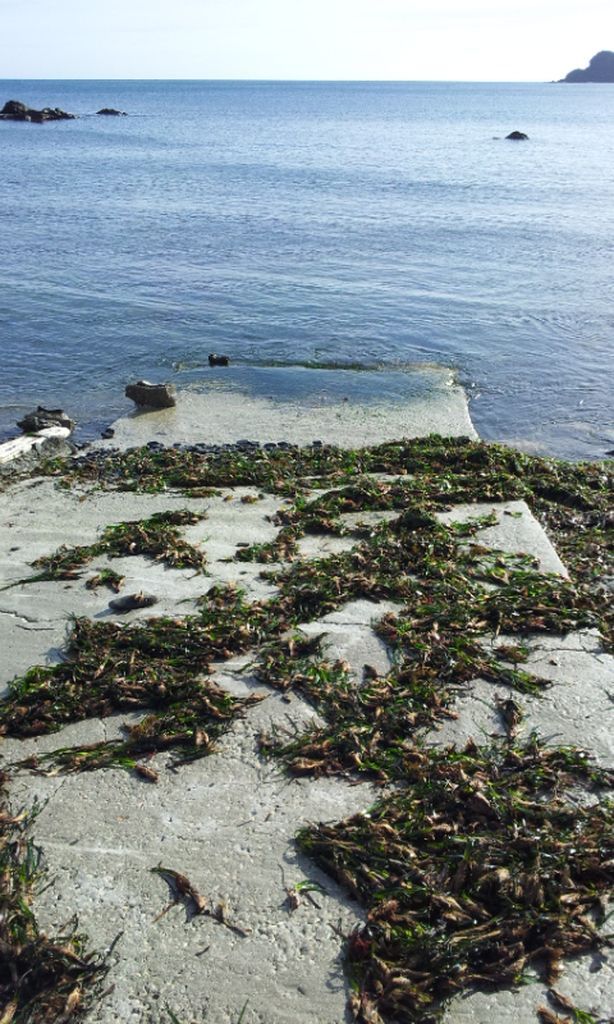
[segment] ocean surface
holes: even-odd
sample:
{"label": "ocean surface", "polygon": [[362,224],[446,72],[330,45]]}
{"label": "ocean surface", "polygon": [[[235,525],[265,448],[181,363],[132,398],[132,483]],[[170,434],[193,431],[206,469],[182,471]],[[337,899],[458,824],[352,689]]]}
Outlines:
{"label": "ocean surface", "polygon": [[[404,400],[404,373],[423,363],[453,367],[470,395],[472,417],[481,435],[572,458],[598,458],[614,445],[614,86],[541,84],[13,81],[0,81],[0,106],[10,98],[78,113],[79,120],[41,125],[0,122],[0,433],[5,437],[20,414],[39,403],[63,407],[79,420],[82,437],[90,436],[132,405],[123,398],[124,383],[139,377],[174,380],[179,387],[210,387],[209,351],[228,353],[235,365],[229,387],[275,398]],[[128,118],[94,117],[102,105],[126,110]],[[504,141],[513,128],[528,132],[529,142]]]}

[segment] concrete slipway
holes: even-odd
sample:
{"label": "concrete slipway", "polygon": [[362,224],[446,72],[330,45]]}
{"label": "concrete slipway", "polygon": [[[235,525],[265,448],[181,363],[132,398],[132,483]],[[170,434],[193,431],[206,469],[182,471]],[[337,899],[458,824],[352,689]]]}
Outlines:
{"label": "concrete slipway", "polygon": [[[340,957],[341,937],[359,917],[359,908],[295,849],[292,836],[306,822],[337,820],[369,806],[375,795],[371,786],[336,780],[289,780],[257,754],[257,734],[272,727],[296,729],[314,712],[293,694],[287,700],[257,684],[243,668],[250,658],[218,665],[217,682],[239,695],[258,691],[266,697],[231,728],[213,755],[174,772],[162,771],[155,787],[117,769],[64,777],[17,776],[11,789],[14,805],[44,802],[35,826],[36,841],[43,847],[53,884],[37,899],[36,912],[44,926],[54,930],[76,912],[94,947],[104,949],[122,932],[114,952],[109,991],[90,1016],[95,1024],[171,1021],[167,1006],[184,1023],[337,1024],[346,1021],[347,992]],[[189,612],[192,600],[216,580],[236,580],[254,599],[272,591],[258,576],[261,566],[224,561],[243,543],[270,540],[276,531],[268,519],[283,500],[272,496],[253,504],[240,502],[249,489],[226,490],[222,497],[188,501],[178,494],[145,495],[57,491],[52,481],[35,478],[16,482],[0,495],[0,585],[29,576],[31,560],[60,546],[91,543],[106,524],[179,507],[208,510],[208,518],[184,534],[207,551],[210,576],[194,578],[190,571],[166,570],[137,557],[112,562],[126,577],[125,594],[141,588],[160,596],[155,614]],[[534,728],[552,740],[590,746],[601,763],[613,763],[613,734],[606,717],[614,684],[614,660],[603,653],[597,635],[589,632],[533,643],[530,662],[555,683],[540,700],[523,698],[526,731]],[[0,593],[0,682],[5,683],[31,665],[58,659],[71,614],[107,619],[108,592],[89,591],[82,580],[21,585]],[[349,661],[358,674],[366,662],[385,669],[389,655],[370,627],[391,606],[358,600],[304,629],[325,634],[332,653]],[[339,410],[327,419],[284,419],[286,440],[368,441],[421,431],[420,415],[396,423],[390,410],[379,410],[380,435],[370,422],[363,439],[353,410]],[[448,1024],[530,1024],[545,988],[537,982],[516,991],[458,999],[447,1012]],[[566,572],[546,536],[523,502],[495,508],[499,523],[482,532],[482,544],[534,554],[546,571]],[[149,440],[207,440],[219,427],[220,406],[212,423],[203,408],[180,409],[119,423],[116,434],[122,445]],[[179,906],[155,920],[167,902],[166,886],[150,869],[161,862],[187,875],[204,896],[225,901],[229,920],[246,932],[243,937],[204,916],[188,921]],[[559,988],[601,1018],[611,1013],[612,971],[608,962],[586,958],[566,966]],[[493,687],[477,680],[471,696],[459,702],[459,718],[431,737],[434,744],[499,732]],[[36,752],[112,737],[127,716],[70,726],[54,736],[25,741],[5,740],[1,750],[6,763]],[[461,391],[451,389],[429,408],[427,429],[450,434],[473,433]],[[231,411],[226,400],[223,429],[226,442],[245,435],[247,419],[250,437],[269,441],[270,417],[259,423],[242,398]],[[286,903],[286,888],[307,877],[319,881],[327,893],[291,912]],[[348,542],[344,539],[309,538],[302,555],[309,558]],[[455,509],[447,518],[463,518],[494,506]],[[132,612],[124,621],[151,615],[152,609]]]}

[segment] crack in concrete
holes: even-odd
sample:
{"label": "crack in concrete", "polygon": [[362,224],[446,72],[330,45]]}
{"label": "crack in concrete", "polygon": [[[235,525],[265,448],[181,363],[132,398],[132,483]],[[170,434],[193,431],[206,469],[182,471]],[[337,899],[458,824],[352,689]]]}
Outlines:
{"label": "crack in concrete", "polygon": [[543,653],[535,658],[532,651],[526,663],[529,667],[535,663],[542,662],[553,655],[578,654],[583,654],[593,659],[601,664],[607,664],[611,656],[605,651],[598,652],[581,647],[577,648],[562,647],[558,648],[543,649]]}
{"label": "crack in concrete", "polygon": [[61,850],[78,848],[80,854],[104,855],[115,856],[122,858],[129,857],[147,864],[150,859],[150,855],[143,854],[139,851],[126,847],[121,848],[100,846],[81,845],[78,840],[67,841],[65,842],[58,840],[45,839],[44,844],[44,848],[58,849]]}
{"label": "crack in concrete", "polygon": [[[62,620],[50,619],[39,619],[31,617],[13,610],[0,608],[0,615],[4,615],[21,621],[39,628],[55,628],[55,624],[60,624]],[[42,626],[41,623],[47,623],[47,626]]]}

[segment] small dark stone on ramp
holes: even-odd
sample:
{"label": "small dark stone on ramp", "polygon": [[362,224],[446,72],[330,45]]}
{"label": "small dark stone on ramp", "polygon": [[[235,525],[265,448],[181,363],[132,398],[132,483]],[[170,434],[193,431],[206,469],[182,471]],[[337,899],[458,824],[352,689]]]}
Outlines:
{"label": "small dark stone on ramp", "polygon": [[143,592],[129,595],[114,599],[109,602],[109,608],[118,613],[123,614],[135,609],[150,607],[154,605],[158,602],[158,598],[153,595],[147,594]]}

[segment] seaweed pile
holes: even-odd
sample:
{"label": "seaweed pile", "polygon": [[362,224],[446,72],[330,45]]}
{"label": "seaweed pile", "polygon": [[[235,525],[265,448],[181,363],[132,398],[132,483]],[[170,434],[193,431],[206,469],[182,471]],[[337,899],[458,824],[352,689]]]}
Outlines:
{"label": "seaweed pile", "polygon": [[[195,524],[205,518],[205,513],[196,513],[185,509],[154,514],[147,519],[121,522],[105,528],[99,540],[89,546],[69,547],[63,546],[51,555],[39,558],[32,565],[41,571],[34,576],[19,581],[19,583],[78,578],[83,567],[95,558],[105,555],[110,558],[144,555],[175,568],[194,568],[202,573],[206,563],[205,554],[181,538],[178,527]],[[107,570],[98,583],[116,582],[117,578]]]}
{"label": "seaweed pile", "polygon": [[33,769],[46,762],[70,771],[115,766],[131,769],[137,767],[139,757],[161,750],[176,750],[178,762],[200,758],[211,752],[215,741],[259,696],[237,699],[205,677],[213,659],[228,657],[251,646],[253,638],[248,607],[232,589],[214,588],[204,601],[200,614],[181,618],[157,617],[127,626],[79,618],[73,624],[64,662],[52,666],[35,666],[9,684],[9,694],[0,707],[0,733],[23,737],[52,733],[68,723],[95,717],[105,717],[116,711],[151,711],[139,724],[125,727],[127,739],[93,744],[84,748],[66,748],[24,763]]}
{"label": "seaweed pile", "polygon": [[[573,466],[474,441],[432,437],[355,451],[333,448],[200,451],[148,448],[52,462],[44,470],[61,484],[159,493],[171,487],[196,498],[229,486],[250,485],[291,499],[277,514],[278,535],[271,543],[238,549],[237,560],[257,561],[277,588],[273,598],[250,603],[237,587],[216,585],[200,599],[197,612],[181,618],[157,617],[126,625],[75,620],[63,664],[33,668],[11,684],[8,700],[0,707],[0,732],[20,736],[51,732],[71,721],[128,710],[147,713],[121,740],[58,750],[26,764],[37,771],[77,771],[112,766],[134,769],[153,782],[155,773],[141,758],[168,750],[176,763],[204,756],[258,697],[238,701],[210,679],[212,664],[249,651],[261,683],[283,690],[294,689],[316,707],[322,720],[294,738],[263,737],[261,751],[300,775],[342,774],[369,778],[391,789],[371,812],[335,825],[304,829],[299,844],[361,901],[368,921],[347,939],[354,1017],[365,1024],[436,1021],[447,998],[472,984],[518,984],[528,966],[541,965],[552,981],[561,959],[603,943],[598,927],[604,897],[614,881],[611,808],[606,801],[583,803],[568,791],[606,790],[613,781],[581,752],[516,741],[523,706],[515,696],[498,700],[508,736],[497,745],[435,752],[424,744],[426,733],[445,717],[455,717],[454,702],[478,677],[522,693],[539,694],[548,683],[525,668],[529,637],[595,627],[611,641],[612,611],[604,597],[612,575],[612,473],[605,464]],[[433,514],[459,503],[494,502],[523,498],[549,530],[571,571],[571,579],[540,573],[532,558],[484,549],[474,536],[491,518],[444,526]],[[364,678],[356,680],[348,665],[323,658],[317,638],[307,637],[299,628],[357,598],[394,600],[401,607],[374,627],[393,653],[393,668],[384,676],[365,665]],[[104,532],[98,546],[61,551],[39,563],[44,578],[71,578],[94,555],[138,552],[203,570],[203,555],[185,548],[176,527],[194,520],[159,516],[134,524],[119,524]],[[300,560],[299,539],[309,533],[347,535],[352,547],[326,558]],[[373,524],[366,513],[389,512],[388,521]]]}
{"label": "seaweed pile", "polygon": [[441,1020],[445,1000],[467,988],[513,986],[524,982],[529,967],[537,968],[550,986],[558,979],[562,959],[597,949],[605,941],[597,927],[605,921],[605,897],[613,882],[614,839],[612,809],[597,803],[582,807],[568,794],[571,786],[612,787],[612,777],[594,767],[580,751],[544,747],[533,738],[525,747],[507,744],[480,749],[470,742],[464,750],[415,750],[404,761],[403,787],[369,811],[338,824],[305,828],[298,837],[300,847],[354,895],[366,909],[368,919],[351,934],[347,946],[347,967],[353,989],[351,1004],[356,1020],[368,1024],[385,1021],[419,1024]]}
{"label": "seaweed pile", "polygon": [[612,529],[612,462],[572,463],[525,454],[507,447],[464,438],[450,438],[432,435],[353,450],[323,444],[301,449],[291,445],[245,450],[237,447],[204,454],[196,447],[144,447],[123,451],[94,451],[69,459],[50,460],[38,472],[57,477],[60,486],[69,487],[79,483],[120,490],[159,493],[174,489],[194,497],[209,496],[221,487],[251,485],[275,494],[302,495],[314,488],[347,484],[369,474],[391,474],[408,477],[412,503],[431,510],[467,502],[524,499],[556,542],[561,557],[576,578],[597,585],[605,574],[611,575],[614,552]]}
{"label": "seaweed pile", "polygon": [[50,938],[40,930],[32,909],[32,902],[45,874],[40,852],[27,833],[36,811],[11,813],[8,805],[7,790],[8,776],[3,771],[0,775],[0,1013],[3,1024],[48,1024],[53,1021],[65,1021],[82,1016],[92,1002],[108,969],[105,959],[87,952],[84,938],[76,931],[76,922],[68,922],[62,934]]}

